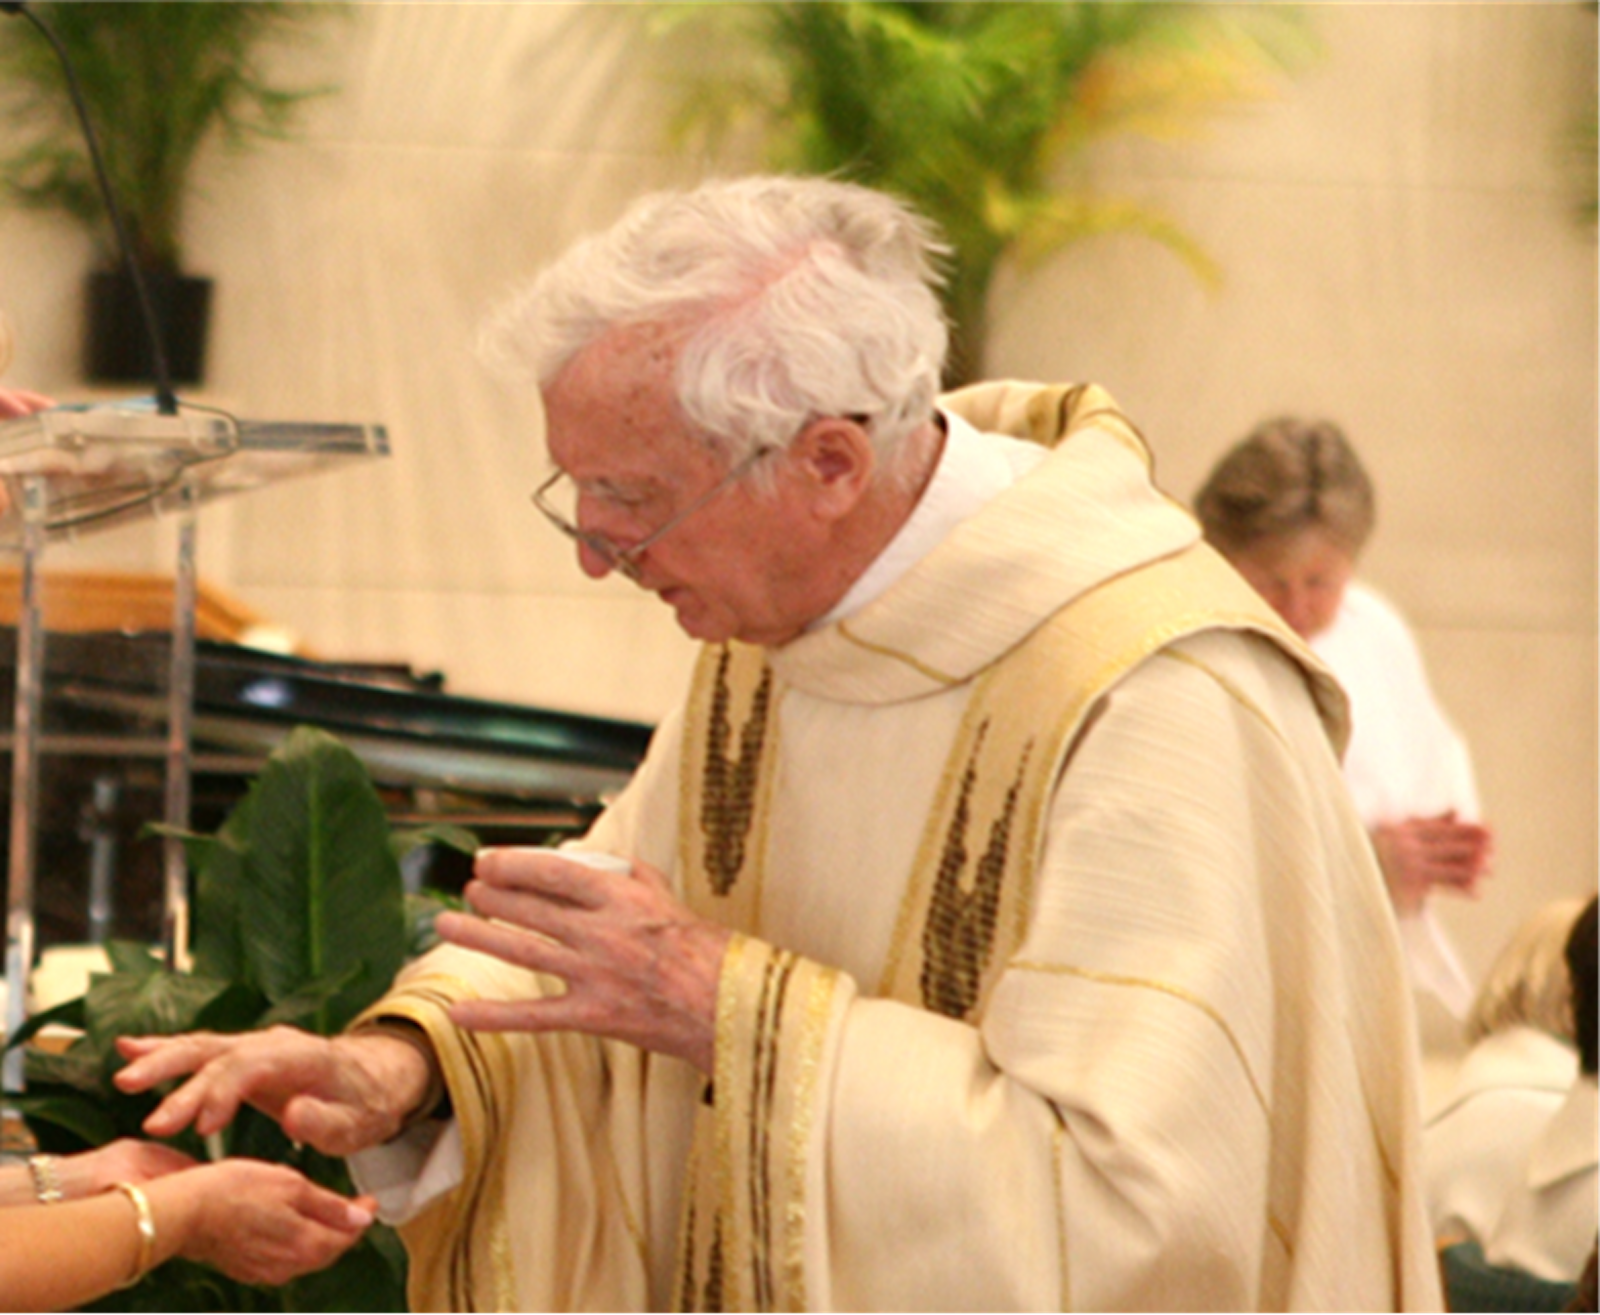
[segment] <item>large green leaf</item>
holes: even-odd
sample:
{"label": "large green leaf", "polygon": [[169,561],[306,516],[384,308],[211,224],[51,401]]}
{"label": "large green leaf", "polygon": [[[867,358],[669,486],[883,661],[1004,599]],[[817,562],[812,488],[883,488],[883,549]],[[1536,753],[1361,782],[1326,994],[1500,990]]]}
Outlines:
{"label": "large green leaf", "polygon": [[475,854],[480,845],[478,837],[471,831],[458,825],[449,823],[430,823],[422,826],[395,831],[391,837],[391,846],[398,860],[403,860],[415,850],[430,844],[437,844],[467,855]]}
{"label": "large green leaf", "polygon": [[364,960],[348,966],[343,970],[305,983],[294,992],[271,1006],[256,1022],[256,1026],[263,1028],[281,1024],[313,1031],[321,1013],[329,1004],[364,978],[367,968]]}
{"label": "large green leaf", "polygon": [[386,988],[405,958],[407,936],[399,868],[390,848],[387,815],[362,761],[332,735],[302,726],[271,757],[250,790],[243,882],[237,894],[241,945],[252,977],[274,1005],[289,998],[311,982],[364,966],[356,981],[316,1011],[310,1029],[326,1034],[339,1030]]}
{"label": "large green leaf", "polygon": [[244,853],[250,826],[250,796],[248,792],[234,807],[215,835],[202,835],[158,824],[148,824],[146,832],[182,839],[194,883],[190,950],[195,971],[206,976],[247,979],[248,967],[240,942],[239,892],[245,883]]}
{"label": "large green leaf", "polygon": [[402,1259],[397,1269],[390,1249],[380,1240],[389,1230],[376,1226],[333,1267],[294,1280],[289,1289],[287,1308],[302,1311],[337,1311],[360,1312],[389,1311],[403,1308],[405,1271]]}
{"label": "large green leaf", "polygon": [[404,896],[409,933],[408,956],[416,957],[433,948],[440,940],[435,928],[436,919],[439,913],[449,911],[460,911],[466,906],[463,897],[452,892],[430,889]]}
{"label": "large green leaf", "polygon": [[125,972],[92,975],[86,1000],[85,1017],[88,1042],[110,1067],[115,1066],[115,1038],[126,1035],[167,1035],[194,1030],[203,1011],[231,987],[232,983],[159,969],[147,974]]}
{"label": "large green leaf", "polygon": [[[69,1153],[102,1145],[116,1138],[120,1132],[119,1125],[101,1102],[81,1092],[46,1088],[12,1096],[7,1098],[25,1119],[41,1149],[54,1153]],[[40,1075],[30,1063],[29,1082],[37,1081]]]}
{"label": "large green leaf", "polygon": [[59,1025],[80,1030],[84,1028],[84,998],[80,996],[32,1015],[6,1039],[0,1050],[8,1050],[23,1045],[48,1026]]}
{"label": "large green leaf", "polygon": [[[93,976],[87,994],[33,1019],[17,1045],[49,1021],[78,1026],[85,1032],[64,1054],[28,1049],[28,1092],[19,1098],[31,1130],[45,1149],[67,1152],[134,1135],[161,1093],[122,1094],[110,1079],[121,1063],[113,1044],[118,1035],[201,1030],[232,1032],[285,1021],[323,1032],[335,1031],[386,987],[405,956],[412,923],[404,900],[397,853],[381,801],[359,759],[333,737],[303,728],[290,735],[219,830],[210,836],[179,832],[195,874],[193,972],[171,972],[147,946],[119,943],[107,947],[115,971]],[[280,1289],[253,1288],[188,1262],[169,1262],[140,1283],[85,1309],[170,1311],[403,1310],[405,1257],[391,1231],[375,1230],[327,1272]],[[227,1152],[293,1165],[334,1191],[352,1191],[344,1164],[292,1145],[273,1119],[249,1107],[242,1109],[223,1138]],[[420,841],[475,849],[470,833],[447,827],[419,831]],[[198,1138],[187,1132],[173,1143],[194,1156],[205,1154]]]}

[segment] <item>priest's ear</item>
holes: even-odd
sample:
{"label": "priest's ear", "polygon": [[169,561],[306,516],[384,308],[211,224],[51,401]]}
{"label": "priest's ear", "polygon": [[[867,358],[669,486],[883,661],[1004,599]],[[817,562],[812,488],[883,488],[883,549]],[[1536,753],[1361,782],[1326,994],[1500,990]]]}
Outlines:
{"label": "priest's ear", "polygon": [[877,467],[877,453],[864,426],[855,420],[842,417],[824,417],[811,422],[792,441],[788,450],[792,472],[800,481],[814,511],[823,519],[836,520],[844,517],[857,506],[871,484]]}

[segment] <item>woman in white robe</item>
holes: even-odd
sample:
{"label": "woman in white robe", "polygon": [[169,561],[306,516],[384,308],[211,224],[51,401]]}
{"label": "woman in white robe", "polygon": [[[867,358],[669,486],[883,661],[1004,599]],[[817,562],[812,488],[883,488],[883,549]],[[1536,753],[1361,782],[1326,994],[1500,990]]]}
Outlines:
{"label": "woman in white robe", "polygon": [[1467,747],[1434,698],[1415,638],[1393,605],[1352,576],[1375,521],[1375,497],[1370,479],[1343,433],[1332,423],[1284,417],[1263,422],[1219,460],[1195,501],[1207,537],[1326,662],[1349,696],[1353,731],[1344,762],[1345,777],[1383,866],[1414,983],[1435,995],[1456,1017],[1464,1017],[1473,1002],[1473,985],[1428,903],[1436,892],[1474,897],[1491,864],[1492,834],[1482,821]]}

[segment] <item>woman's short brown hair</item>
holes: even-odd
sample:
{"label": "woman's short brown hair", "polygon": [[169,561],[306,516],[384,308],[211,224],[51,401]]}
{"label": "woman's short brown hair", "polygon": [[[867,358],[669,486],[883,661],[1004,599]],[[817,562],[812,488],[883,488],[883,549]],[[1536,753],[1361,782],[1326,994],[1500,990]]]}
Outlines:
{"label": "woman's short brown hair", "polygon": [[1243,549],[1260,540],[1309,528],[1323,529],[1354,557],[1364,545],[1375,523],[1375,495],[1371,481],[1340,427],[1329,421],[1279,417],[1261,423],[1229,451],[1215,467],[1196,498],[1196,510],[1207,539],[1224,552]]}

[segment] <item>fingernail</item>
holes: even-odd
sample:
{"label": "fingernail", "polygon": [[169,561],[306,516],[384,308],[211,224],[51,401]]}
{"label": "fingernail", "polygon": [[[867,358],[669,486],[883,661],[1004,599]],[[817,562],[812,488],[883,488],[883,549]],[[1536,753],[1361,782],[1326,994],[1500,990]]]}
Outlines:
{"label": "fingernail", "polygon": [[374,1216],[369,1210],[350,1204],[347,1208],[347,1218],[351,1228],[364,1229],[370,1226],[374,1221]]}

